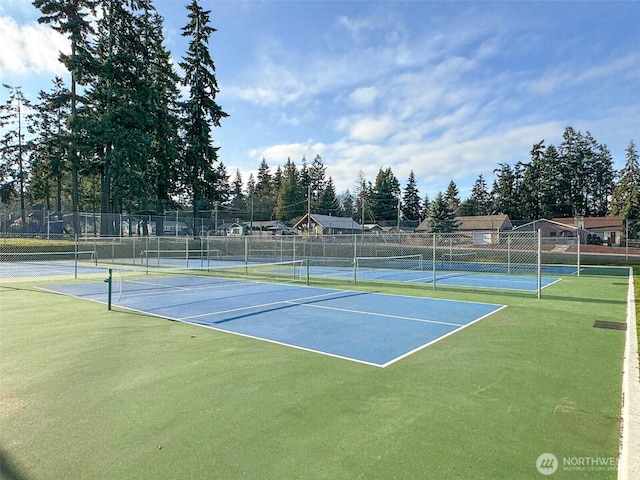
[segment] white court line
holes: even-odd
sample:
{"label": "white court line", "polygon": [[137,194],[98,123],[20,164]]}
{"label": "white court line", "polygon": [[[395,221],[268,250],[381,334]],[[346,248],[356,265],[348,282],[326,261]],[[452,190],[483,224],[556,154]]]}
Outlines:
{"label": "white court line", "polygon": [[413,317],[409,317],[387,314],[349,309],[334,307],[300,303],[298,303],[292,300],[293,301],[286,301],[286,303],[314,308],[326,309],[350,313],[369,315],[397,319],[421,322],[425,323],[446,325],[459,327],[465,324],[463,324],[446,322],[426,319],[422,319]]}
{"label": "white court line", "polygon": [[[241,287],[241,286],[254,284],[256,282],[245,282],[237,283],[239,282],[212,283],[200,285],[196,285],[189,287],[181,287],[174,285],[163,284],[133,280],[122,279],[119,283],[133,283],[157,287],[158,290],[171,290],[194,291],[212,289],[216,289],[220,287],[228,287],[229,285]],[[147,296],[151,293],[149,290],[137,292],[131,291],[129,293],[125,288],[121,293],[123,297],[130,298],[143,296]],[[207,279],[210,277],[197,277]],[[173,278],[180,278],[178,277],[170,277]]]}
{"label": "white court line", "polygon": [[440,341],[458,332],[463,329],[468,327],[478,322],[491,315],[492,315],[505,308],[507,308],[507,305],[502,305],[501,307],[478,318],[467,324],[459,325],[459,328],[440,336],[429,342],[399,356],[379,366],[384,368],[405,358]]}
{"label": "white court line", "polygon": [[174,319],[186,324],[209,329],[227,334],[235,335],[255,340],[263,341],[274,344],[313,353],[358,363],[381,368],[385,366],[381,364],[359,359],[353,357],[345,356],[321,350],[318,350],[290,343],[283,342],[271,339],[238,332],[217,327],[215,326],[207,325]]}
{"label": "white court line", "polygon": [[[123,280],[123,282],[134,284],[145,285],[166,289],[170,289],[188,291],[192,290],[192,288],[183,287],[172,285],[161,284],[157,283],[141,281],[133,280]],[[206,286],[210,288],[210,285]]]}
{"label": "white court line", "polygon": [[207,313],[184,317],[181,319],[192,319],[222,314],[254,309],[300,301],[320,298],[338,294],[343,294],[349,291],[333,291],[328,293],[304,297],[288,300],[282,300],[261,304],[241,307],[225,310]]}

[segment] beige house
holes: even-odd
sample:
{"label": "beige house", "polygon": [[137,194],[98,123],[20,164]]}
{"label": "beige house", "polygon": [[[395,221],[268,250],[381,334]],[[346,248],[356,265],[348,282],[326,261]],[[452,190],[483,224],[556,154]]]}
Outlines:
{"label": "beige house", "polygon": [[307,214],[293,226],[300,234],[323,235],[348,234],[359,234],[363,233],[363,227],[351,218],[341,217],[336,217],[327,215],[313,214]]}
{"label": "beige house", "polygon": [[540,230],[543,238],[575,238],[580,237],[580,244],[602,244],[612,246],[620,246],[622,240],[624,236],[624,222],[622,218],[618,217],[579,217],[568,217],[536,220],[515,228],[518,230]]}
{"label": "beige house", "polygon": [[[461,233],[466,233],[471,235],[473,239],[473,243],[477,245],[486,244],[497,243],[501,232],[509,231],[513,229],[512,223],[507,214],[501,214],[499,215],[471,216],[460,216],[455,218],[458,226],[457,231]],[[417,227],[416,232],[429,232],[429,221],[427,218]]]}

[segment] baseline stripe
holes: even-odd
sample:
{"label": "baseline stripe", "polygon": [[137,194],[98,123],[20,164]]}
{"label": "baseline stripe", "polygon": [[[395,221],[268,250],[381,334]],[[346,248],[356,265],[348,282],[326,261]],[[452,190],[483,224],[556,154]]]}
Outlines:
{"label": "baseline stripe", "polygon": [[326,306],[317,305],[302,303],[298,303],[294,301],[287,301],[286,303],[308,307],[332,310],[363,315],[369,315],[389,318],[413,321],[451,326],[459,327],[465,324],[463,324],[446,322],[434,320],[411,317],[401,316],[365,311]]}
{"label": "baseline stripe", "polygon": [[294,302],[321,298],[339,294],[342,295],[346,292],[345,291],[333,292],[287,300],[282,300],[261,304],[245,306],[236,308],[212,312],[189,316],[183,317],[180,319],[186,320],[210,316],[243,311],[256,309]]}

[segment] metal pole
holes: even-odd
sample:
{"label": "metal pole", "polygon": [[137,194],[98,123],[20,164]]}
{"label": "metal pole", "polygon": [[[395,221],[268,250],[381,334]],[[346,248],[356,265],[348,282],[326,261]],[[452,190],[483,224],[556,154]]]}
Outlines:
{"label": "metal pole", "polygon": [[77,279],[78,277],[78,237],[76,234],[75,238],[74,247],[74,278]]}
{"label": "metal pole", "polygon": [[436,234],[432,233],[433,252],[432,253],[433,255],[432,260],[433,258],[432,265],[432,280],[433,290],[437,289],[436,288]]}
{"label": "metal pole", "polygon": [[625,219],[625,260],[628,261],[629,259],[629,218]]}
{"label": "metal pole", "polygon": [[107,303],[109,312],[111,310],[112,310],[112,268],[108,269],[108,277],[105,281],[108,285],[108,301]]}
{"label": "metal pole", "polygon": [[353,260],[353,275],[354,285],[357,281],[357,237],[354,233],[353,237],[354,241]]}
{"label": "metal pole", "polygon": [[580,277],[581,265],[581,233],[579,229],[577,232],[577,276]]}
{"label": "metal pole", "polygon": [[541,297],[541,274],[542,240],[541,229],[538,229],[537,248],[537,298],[540,299]]}

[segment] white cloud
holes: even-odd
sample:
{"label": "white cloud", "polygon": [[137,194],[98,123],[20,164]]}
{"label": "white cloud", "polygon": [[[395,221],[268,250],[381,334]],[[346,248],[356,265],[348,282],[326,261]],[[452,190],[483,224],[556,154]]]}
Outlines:
{"label": "white cloud", "polygon": [[64,66],[58,61],[59,51],[67,53],[70,51],[69,42],[66,38],[48,26],[35,23],[19,25],[10,17],[0,17],[0,61],[0,76],[25,76],[31,74],[40,74],[63,75],[66,70]]}
{"label": "white cloud", "polygon": [[349,94],[349,100],[352,105],[360,108],[372,106],[378,96],[378,88],[371,86],[367,87],[361,87],[356,89]]}
{"label": "white cloud", "polygon": [[396,124],[392,119],[387,117],[375,118],[364,118],[357,121],[350,126],[348,134],[351,139],[364,142],[378,142],[392,134],[395,128]]}

